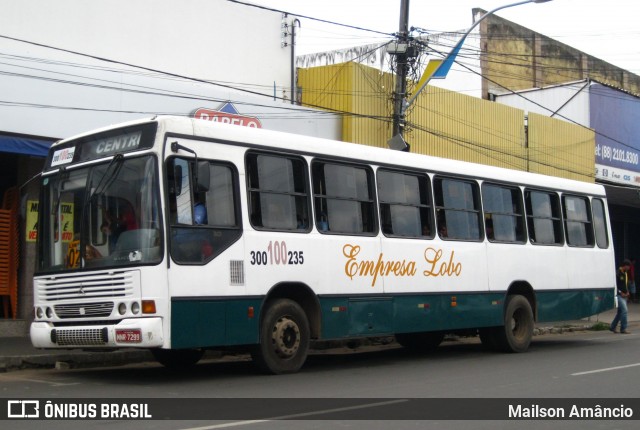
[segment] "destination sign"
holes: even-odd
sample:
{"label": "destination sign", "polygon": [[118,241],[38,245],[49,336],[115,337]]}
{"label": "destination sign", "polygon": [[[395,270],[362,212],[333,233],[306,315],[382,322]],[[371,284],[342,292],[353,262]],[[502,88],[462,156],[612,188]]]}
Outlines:
{"label": "destination sign", "polygon": [[150,148],[153,144],[156,128],[156,123],[150,123],[139,126],[123,128],[80,138],[52,148],[47,164],[48,167],[54,167],[66,164],[77,163],[102,158],[113,156],[119,153],[135,151]]}
{"label": "destination sign", "polygon": [[99,156],[105,156],[115,154],[119,152],[131,151],[139,148],[141,140],[142,130],[127,134],[114,136],[103,139],[97,140],[91,143],[94,153]]}

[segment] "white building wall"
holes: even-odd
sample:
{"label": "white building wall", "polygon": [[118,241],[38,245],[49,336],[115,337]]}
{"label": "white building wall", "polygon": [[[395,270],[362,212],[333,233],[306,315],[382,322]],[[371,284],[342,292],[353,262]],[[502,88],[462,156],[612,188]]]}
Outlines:
{"label": "white building wall", "polygon": [[520,109],[526,112],[532,112],[562,120],[568,121],[588,127],[590,127],[590,106],[589,87],[586,81],[579,81],[561,85],[539,89],[535,89],[523,91],[519,91],[515,93],[496,95],[495,98],[496,102]]}
{"label": "white building wall", "polygon": [[[53,1],[32,0],[0,0],[0,35],[7,36],[191,77],[226,82],[235,85],[242,85],[272,95],[274,82],[278,88],[290,88],[291,58],[290,47],[281,47],[281,14],[219,0],[60,0]],[[23,52],[27,56],[33,49],[25,44]],[[7,39],[0,39],[1,49]]]}
{"label": "white building wall", "polygon": [[[291,50],[281,47],[282,15],[220,0],[59,0],[52,2],[34,0],[0,1],[0,131],[54,138],[64,138],[96,128],[159,114],[189,116],[200,108],[217,110],[230,101],[240,115],[258,118],[263,128],[335,139],[340,139],[341,119],[339,115],[301,108],[281,98],[290,94]],[[110,59],[197,79],[214,81],[205,83],[102,60]],[[89,54],[93,57],[62,51],[52,47]]]}

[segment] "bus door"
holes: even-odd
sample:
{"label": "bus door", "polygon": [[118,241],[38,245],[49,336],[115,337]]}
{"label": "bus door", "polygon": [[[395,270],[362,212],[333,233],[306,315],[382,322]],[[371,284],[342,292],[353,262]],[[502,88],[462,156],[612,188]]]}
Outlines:
{"label": "bus door", "polygon": [[[166,161],[168,200],[168,212],[169,236],[168,241],[170,260],[168,279],[172,313],[172,347],[206,346],[225,343],[227,319],[226,305],[223,296],[244,296],[243,270],[234,270],[234,262],[242,261],[243,254],[241,238],[242,234],[238,197],[238,174],[233,164],[224,161],[198,160],[191,158],[173,157]],[[206,331],[197,327],[209,327]],[[189,332],[189,337],[183,334]]]}

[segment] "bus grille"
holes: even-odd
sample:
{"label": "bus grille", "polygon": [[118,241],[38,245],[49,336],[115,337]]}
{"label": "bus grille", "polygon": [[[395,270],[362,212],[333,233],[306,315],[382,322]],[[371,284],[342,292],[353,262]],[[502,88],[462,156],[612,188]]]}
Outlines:
{"label": "bus grille", "polygon": [[243,286],[245,281],[244,278],[244,266],[242,260],[231,260],[230,263],[230,284],[233,286]]}
{"label": "bus grille", "polygon": [[114,306],[114,302],[100,302],[96,303],[64,304],[55,305],[54,309],[57,316],[62,319],[71,318],[96,317],[106,317],[110,316]]}
{"label": "bus grille", "polygon": [[37,297],[40,302],[50,302],[64,300],[71,300],[105,298],[128,297],[134,295],[134,288],[139,287],[140,283],[140,275],[138,271],[118,272],[108,272],[100,272],[91,274],[71,275],[58,275],[34,279]]}
{"label": "bus grille", "polygon": [[106,328],[98,329],[99,328],[91,329],[56,329],[52,331],[51,338],[52,342],[57,344],[60,346],[96,346],[105,345],[108,340],[108,332]]}

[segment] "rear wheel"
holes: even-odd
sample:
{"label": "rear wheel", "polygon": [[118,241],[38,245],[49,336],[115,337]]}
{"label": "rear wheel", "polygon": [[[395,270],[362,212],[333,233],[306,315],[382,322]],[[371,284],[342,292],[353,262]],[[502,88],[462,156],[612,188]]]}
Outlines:
{"label": "rear wheel", "polygon": [[164,366],[171,369],[184,369],[195,365],[201,359],[204,354],[204,350],[200,349],[181,349],[177,350],[163,349],[152,349],[151,351],[155,359]]}
{"label": "rear wheel", "polygon": [[525,352],[528,348],[533,337],[534,323],[533,313],[530,303],[524,296],[518,295],[513,295],[507,297],[504,319],[504,327],[500,327],[493,339],[497,349],[507,352]]}
{"label": "rear wheel", "polygon": [[286,299],[278,299],[268,304],[263,316],[260,331],[260,343],[252,350],[252,358],[259,367],[266,372],[276,374],[293,373],[298,371],[304,363],[308,354],[310,333],[308,320],[304,311],[296,302]]}
{"label": "rear wheel", "polygon": [[395,335],[396,341],[402,346],[410,351],[419,352],[429,352],[436,349],[444,339],[444,332],[420,332],[418,333],[399,333]]}

